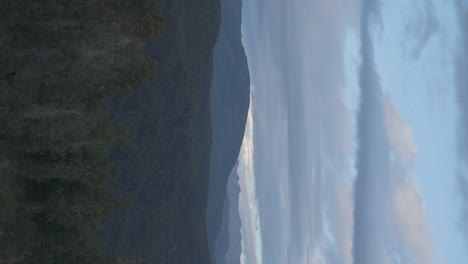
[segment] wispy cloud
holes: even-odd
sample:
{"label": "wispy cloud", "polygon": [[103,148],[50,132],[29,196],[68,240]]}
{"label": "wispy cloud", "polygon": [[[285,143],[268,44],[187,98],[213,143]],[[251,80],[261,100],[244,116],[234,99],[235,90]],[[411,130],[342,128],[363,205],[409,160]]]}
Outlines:
{"label": "wispy cloud", "polygon": [[[362,65],[360,71],[360,78],[361,102],[358,115],[358,139],[357,176],[354,197],[355,205],[354,214],[353,255],[354,263],[366,264],[375,263],[394,263],[399,258],[413,263],[424,264],[432,262],[433,253],[432,244],[426,221],[423,202],[415,184],[407,178],[408,171],[414,163],[417,155],[417,150],[413,140],[411,129],[398,113],[389,99],[383,96],[381,83],[374,57],[374,48],[372,38],[371,29],[379,20],[379,1],[364,0],[361,15],[361,47]],[[391,158],[392,151],[396,158]]]}
{"label": "wispy cloud", "polygon": [[408,1],[409,9],[412,10],[411,14],[406,18],[407,22],[404,29],[406,34],[404,40],[405,45],[407,45],[406,50],[408,52],[412,59],[418,59],[427,44],[439,29],[439,22],[434,5],[431,0],[417,0],[415,1]]}
{"label": "wispy cloud", "polygon": [[434,258],[434,247],[426,219],[424,202],[418,187],[414,181],[406,179],[402,179],[395,187],[392,194],[392,215],[401,246],[399,249],[401,258],[407,260],[403,263],[414,263],[421,264],[432,263]]}
{"label": "wispy cloud", "polygon": [[390,191],[389,186],[390,167],[389,144],[386,132],[385,115],[383,104],[383,95],[375,63],[373,43],[371,37],[371,27],[373,23],[372,19],[379,18],[379,2],[375,1],[363,0],[360,25],[361,33],[361,50],[362,62],[359,79],[361,94],[361,101],[358,116],[358,142],[357,175],[354,196],[355,203],[354,212],[353,253],[354,263],[366,264],[377,263],[389,263],[389,255],[386,243],[388,236],[387,230],[390,225],[389,218]]}
{"label": "wispy cloud", "polygon": [[468,85],[468,5],[468,1],[460,0],[454,0],[458,23],[460,31],[460,41],[458,44],[458,49],[455,56],[455,65],[456,91],[456,99],[458,104],[459,116],[457,133],[458,131],[458,139],[457,150],[460,160],[460,166],[458,176],[458,188],[460,188],[462,209],[462,217],[460,227],[467,240],[468,238],[468,166]]}
{"label": "wispy cloud", "polygon": [[[468,240],[468,226],[467,228],[468,218],[468,181],[466,177],[465,173],[461,172],[458,176],[458,187],[460,192],[461,202],[461,219],[459,225],[460,228],[466,240],[467,239]],[[468,247],[468,242],[467,241],[465,246]]]}
{"label": "wispy cloud", "polygon": [[[351,189],[345,178],[352,176],[353,134],[352,112],[347,108],[345,90],[344,45],[350,25],[356,24],[358,0],[319,0],[315,1],[301,0],[244,1],[244,8],[248,10],[244,18],[244,41],[255,91],[253,95],[255,138],[255,172],[263,248],[263,261],[270,264],[297,263],[349,263],[352,217]],[[335,244],[340,246],[330,254],[325,253]],[[347,221],[342,221],[345,214]]]}
{"label": "wispy cloud", "polygon": [[[380,2],[369,0],[360,1],[354,0],[321,0],[315,1],[293,0],[273,0],[267,1],[253,0],[243,4],[248,10],[244,19],[244,36],[254,90],[252,102],[255,109],[253,120],[255,152],[251,155],[255,165],[251,170],[255,177],[255,195],[248,199],[258,201],[258,230],[252,225],[252,233],[261,229],[261,261],[271,264],[284,263],[380,264],[395,263],[396,255],[410,263],[425,264],[420,261],[431,260],[431,239],[421,240],[414,237],[415,230],[430,237],[426,222],[423,202],[416,185],[407,177],[416,160],[417,150],[411,129],[388,98],[383,95],[375,61],[371,30],[380,24]],[[348,108],[344,89],[347,85],[344,66],[344,45],[351,24],[361,29],[361,68],[359,78],[362,99],[358,116],[358,155],[356,167],[358,174],[356,182],[352,184],[354,166],[355,142],[352,112]],[[250,256],[258,254],[259,247],[251,243]],[[252,189],[252,184],[246,184],[243,188]]]}
{"label": "wispy cloud", "polygon": [[239,156],[239,164],[237,170],[239,177],[239,185],[241,189],[239,196],[239,212],[241,219],[241,237],[242,253],[240,258],[242,264],[262,264],[262,243],[260,235],[261,227],[259,224],[258,205],[256,194],[256,186],[254,166],[254,146],[253,137],[254,133],[253,129],[253,108],[251,103],[250,103],[245,131],[241,149]]}
{"label": "wispy cloud", "polygon": [[409,125],[399,113],[389,97],[385,97],[384,105],[386,120],[387,132],[390,143],[390,150],[394,157],[391,161],[390,171],[391,197],[391,214],[393,227],[396,233],[397,249],[400,258],[405,263],[414,263],[419,264],[432,263],[434,256],[434,247],[426,217],[424,201],[419,189],[415,181],[408,176],[416,162],[418,153],[417,147],[414,141],[412,130]]}
{"label": "wispy cloud", "polygon": [[[336,251],[331,251],[328,255],[328,263],[351,264],[353,263],[352,253],[353,243],[352,241],[353,237],[353,207],[352,190],[348,184],[342,181],[337,181],[333,184],[332,197],[334,198],[335,204],[330,212],[330,227],[333,231],[334,235],[334,239],[336,242]],[[337,256],[334,259],[333,256]]]}
{"label": "wispy cloud", "polygon": [[404,162],[408,168],[412,168],[415,164],[417,159],[418,153],[417,147],[414,141],[413,134],[412,130],[406,121],[399,113],[395,106],[391,100],[387,95],[384,100],[385,116],[385,120],[388,132],[388,137],[390,141],[392,146],[395,150],[395,153],[399,160]]}

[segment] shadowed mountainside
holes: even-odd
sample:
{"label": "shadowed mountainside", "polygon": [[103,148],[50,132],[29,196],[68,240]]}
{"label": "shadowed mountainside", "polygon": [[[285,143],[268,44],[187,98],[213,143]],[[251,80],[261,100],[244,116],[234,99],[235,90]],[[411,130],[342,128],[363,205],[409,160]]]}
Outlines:
{"label": "shadowed mountainside", "polygon": [[229,176],[226,193],[226,197],[224,201],[222,225],[220,230],[217,235],[215,245],[215,250],[214,252],[216,263],[229,264],[236,264],[240,263],[240,257],[242,248],[241,243],[241,221],[238,206],[239,208],[239,193],[240,195],[239,177],[237,171],[238,164],[236,164],[232,170]]}
{"label": "shadowed mountainside", "polygon": [[[218,259],[226,254],[229,244],[228,228],[230,223],[227,216],[225,220],[229,222],[223,224],[223,209],[226,198],[226,190],[230,173],[237,161],[244,133],[249,104],[250,82],[247,60],[241,39],[242,0],[223,0],[221,11],[222,16],[220,32],[214,51],[214,65],[213,80],[211,88],[212,128],[212,145],[210,157],[210,183],[208,199],[207,215],[208,237],[212,256],[212,260]],[[217,239],[218,233],[225,234]]]}
{"label": "shadowed mountainside", "polygon": [[[0,11],[5,19],[0,22],[0,63],[3,67],[0,78],[1,144],[0,202],[6,209],[0,216],[0,260],[21,262],[30,259],[40,263],[136,263],[143,259],[150,263],[210,263],[209,241],[213,242],[221,226],[226,195],[227,177],[237,159],[243,134],[248,104],[249,80],[246,60],[240,37],[240,2],[227,0],[223,6],[224,22],[214,59],[212,55],[219,29],[221,9],[219,0],[159,0],[155,2],[148,0],[97,0],[17,1],[1,1]],[[108,217],[113,208],[123,204],[109,184],[110,180],[128,206]],[[161,14],[164,24],[161,34],[148,43],[146,39],[160,31],[160,20],[156,13]],[[95,230],[99,225],[98,234],[105,247],[104,255],[95,236]],[[209,197],[212,210],[207,211],[209,183],[213,187]],[[229,241],[222,240],[218,245],[227,249]],[[215,118],[213,139],[210,113]],[[147,76],[152,78],[131,90]],[[108,254],[124,258],[107,258]],[[216,141],[212,149],[211,140]]]}
{"label": "shadowed mountainside", "polygon": [[132,95],[123,102],[112,102],[111,106],[114,119],[130,128],[130,144],[113,150],[111,158],[121,166],[121,175],[115,182],[117,188],[129,202],[129,208],[107,222],[100,233],[107,244],[107,251],[111,254],[143,257],[149,263],[210,263],[206,229],[206,209],[208,189],[209,161],[209,154],[211,146],[211,128],[209,94],[213,68],[212,54],[220,23],[220,4],[218,0],[157,0],[164,23],[164,28],[159,38],[147,45],[147,51],[151,59],[156,62],[156,76],[141,86],[136,88]]}

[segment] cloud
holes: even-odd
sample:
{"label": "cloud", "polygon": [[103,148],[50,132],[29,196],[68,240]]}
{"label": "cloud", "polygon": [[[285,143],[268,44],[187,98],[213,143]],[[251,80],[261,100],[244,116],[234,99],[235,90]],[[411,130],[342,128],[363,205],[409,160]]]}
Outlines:
{"label": "cloud", "polygon": [[468,240],[468,106],[467,102],[468,98],[468,17],[468,1],[458,0],[454,0],[458,23],[460,31],[460,40],[455,58],[455,63],[456,97],[459,112],[458,129],[457,128],[458,136],[457,151],[460,159],[459,161],[458,186],[460,193],[462,208],[461,217],[461,222],[460,226],[464,235]]}
{"label": "cloud", "polygon": [[434,34],[439,30],[439,22],[435,10],[434,6],[431,0],[419,0],[417,1],[410,1],[409,3],[411,6],[407,9],[414,10],[407,18],[408,20],[405,26],[404,31],[406,34],[405,38],[408,45],[410,45],[409,51],[412,58],[417,59],[419,58],[421,53]]}
{"label": "cloud", "polygon": [[353,255],[354,263],[366,264],[377,263],[390,263],[389,252],[386,245],[389,236],[386,231],[389,224],[389,198],[390,191],[388,182],[389,178],[390,159],[389,154],[389,143],[386,135],[385,116],[383,105],[383,95],[375,65],[374,52],[370,29],[375,19],[379,20],[379,1],[363,0],[360,26],[361,32],[361,52],[362,62],[359,79],[361,94],[361,101],[358,116],[358,147],[356,168],[357,176],[355,183],[354,198],[355,205],[354,210]]}
{"label": "cloud", "polygon": [[460,114],[460,118],[458,124],[459,137],[458,152],[463,162],[468,162],[468,104],[466,104],[468,97],[468,75],[466,74],[468,71],[468,2],[460,0],[455,0],[456,12],[460,29],[461,36],[458,50],[455,57],[455,75],[457,87],[456,93],[456,97]]}
{"label": "cloud", "polygon": [[403,245],[402,249],[401,249],[403,257],[409,259],[409,263],[427,264],[433,262],[434,252],[433,242],[430,234],[425,214],[424,202],[419,190],[419,189],[414,181],[406,179],[402,179],[395,187],[392,194],[392,215],[396,228],[398,234]]}
{"label": "cloud", "polygon": [[260,236],[261,228],[258,222],[258,205],[256,197],[256,187],[254,167],[254,146],[253,137],[254,133],[253,128],[253,121],[252,117],[253,113],[253,107],[250,102],[244,137],[239,156],[239,164],[237,168],[237,172],[239,176],[239,184],[241,191],[239,194],[239,212],[241,219],[241,242],[242,248],[241,263],[258,264],[262,263],[261,255],[262,249],[262,245]]}
{"label": "cloud", "polygon": [[425,210],[424,201],[416,182],[408,177],[410,171],[414,166],[416,162],[418,154],[417,146],[414,141],[412,130],[406,120],[401,116],[393,103],[387,95],[384,100],[385,118],[387,129],[387,133],[390,143],[390,151],[395,154],[395,158],[391,162],[391,215],[399,246],[398,250],[400,258],[404,259],[404,263],[412,263],[423,264],[432,263],[434,256],[434,247],[426,217]]}
{"label": "cloud", "polygon": [[[345,229],[352,230],[352,221],[341,222],[341,208],[335,190],[335,182],[345,181],[352,176],[352,159],[354,155],[353,116],[346,103],[345,86],[344,47],[349,27],[357,22],[357,0],[295,0],[287,1],[281,0],[259,1],[244,1],[244,18],[243,35],[249,62],[249,69],[255,89],[253,96],[254,114],[255,169],[256,185],[263,251],[262,255],[264,263],[330,263],[331,256],[324,252],[336,244],[348,243],[351,238],[350,232],[330,230],[325,235],[328,224],[336,226],[343,224],[349,225]],[[338,260],[349,257],[350,253],[343,246],[334,256]],[[351,193],[349,184],[343,186]]]}
{"label": "cloud", "polygon": [[392,146],[395,150],[395,154],[397,155],[398,159],[404,162],[409,168],[413,167],[417,159],[418,154],[417,147],[414,141],[412,130],[407,122],[398,112],[395,106],[389,97],[385,97],[384,102],[385,114],[385,118],[386,124],[388,131],[388,136]]}
{"label": "cloud", "polygon": [[[298,263],[364,264],[369,263],[387,264],[393,262],[392,248],[396,242],[390,243],[400,228],[393,208],[394,194],[407,192],[396,192],[397,177],[392,174],[394,165],[391,153],[404,162],[402,177],[415,161],[417,154],[411,130],[392,104],[383,96],[378,74],[376,69],[370,28],[380,23],[380,1],[363,1],[362,7],[357,0],[319,0],[315,1],[295,0],[287,1],[281,0],[259,1],[244,1],[245,19],[243,35],[249,62],[249,68],[255,90],[251,101],[255,109],[253,113],[254,145],[252,174],[255,174],[255,194],[249,199],[258,201],[256,207],[261,230],[262,262],[271,264]],[[352,112],[348,108],[344,89],[347,85],[344,66],[344,44],[351,24],[356,22],[362,33],[362,68],[360,72],[361,99],[361,109],[358,116],[359,147],[356,168],[359,174],[354,185],[350,183],[353,171],[353,156],[355,152]],[[249,251],[258,255],[258,247],[251,243]],[[253,184],[244,184],[243,189],[251,189]],[[403,245],[410,238],[402,237]],[[403,230],[406,222],[400,221]],[[257,231],[252,224],[251,232]]]}
{"label": "cloud", "polygon": [[405,259],[404,263],[414,263],[421,264],[432,263],[434,256],[434,247],[425,213],[424,201],[419,189],[414,180],[408,178],[410,171],[414,166],[417,160],[418,152],[414,139],[412,130],[406,120],[401,116],[393,103],[388,96],[384,98],[385,118],[391,151],[396,156],[391,163],[391,213],[392,219],[400,246],[399,249],[400,258]]}
{"label": "cloud", "polygon": [[[459,225],[464,237],[468,240],[468,229],[466,225],[467,225],[468,221],[468,181],[465,176],[464,173],[460,173],[458,177],[458,188],[460,192],[461,204],[461,219]],[[467,243],[466,247],[467,245],[468,247],[468,241]]]}
{"label": "cloud", "polygon": [[351,189],[344,181],[337,181],[333,186],[332,196],[335,198],[336,203],[333,210],[330,212],[331,224],[331,228],[334,232],[338,255],[335,251],[331,251],[330,254],[336,256],[337,261],[328,263],[353,264],[352,252],[353,242],[352,244],[353,234],[353,202]]}
{"label": "cloud", "polygon": [[[358,147],[356,168],[357,176],[355,183],[354,200],[353,262],[361,264],[382,263],[395,263],[395,253],[399,258],[408,259],[409,263],[426,264],[432,262],[432,244],[427,226],[422,199],[415,184],[406,178],[417,157],[417,149],[414,142],[411,130],[405,120],[399,115],[391,101],[383,95],[381,84],[374,57],[374,50],[371,33],[372,26],[379,21],[379,1],[364,0],[361,15],[361,52],[362,62],[359,79],[361,94],[361,102],[358,114]],[[389,153],[395,153],[395,160]]]}

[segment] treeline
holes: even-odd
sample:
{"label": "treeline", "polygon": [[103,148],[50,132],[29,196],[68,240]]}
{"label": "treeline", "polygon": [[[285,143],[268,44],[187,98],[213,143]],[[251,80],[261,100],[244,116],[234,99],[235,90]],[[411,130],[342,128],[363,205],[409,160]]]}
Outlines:
{"label": "treeline", "polygon": [[0,6],[0,263],[74,264],[101,263],[140,263],[139,259],[123,259],[104,255],[95,233],[101,220],[126,204],[108,184],[118,174],[118,168],[107,159],[110,148],[126,141],[126,128],[113,123],[105,107],[107,100],[129,94],[131,87],[140,82],[151,72],[151,66],[144,54],[144,43],[147,38],[154,36],[161,30],[161,21],[154,1],[148,0],[2,0]]}

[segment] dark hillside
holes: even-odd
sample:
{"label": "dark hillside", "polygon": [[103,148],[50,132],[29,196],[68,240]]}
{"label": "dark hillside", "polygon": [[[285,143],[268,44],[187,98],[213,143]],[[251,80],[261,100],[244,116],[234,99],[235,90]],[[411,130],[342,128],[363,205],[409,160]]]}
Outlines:
{"label": "dark hillside", "polygon": [[132,259],[116,259],[104,253],[95,232],[102,219],[123,205],[122,200],[108,183],[118,174],[117,165],[109,160],[108,155],[110,149],[126,141],[126,128],[111,122],[105,103],[113,98],[117,100],[130,92],[132,86],[143,81],[150,73],[151,65],[144,54],[144,43],[161,29],[160,20],[155,3],[149,0],[124,1],[120,0],[97,0],[89,1],[77,0],[31,1],[1,0],[0,6],[0,263],[69,264],[138,263]]}
{"label": "dark hillside", "polygon": [[206,210],[208,187],[209,163],[209,155],[211,144],[211,127],[209,94],[213,68],[212,61],[212,54],[219,27],[220,6],[218,0],[162,0],[158,2],[164,22],[164,30],[156,40],[147,44],[147,52],[155,63],[156,76],[142,86],[136,88],[132,95],[125,101],[112,103],[112,115],[117,121],[130,129],[130,144],[113,150],[111,158],[121,165],[121,175],[116,181],[117,188],[129,202],[129,208],[105,225],[101,233],[108,246],[107,250],[112,254],[142,256],[150,263],[210,263],[206,232]]}
{"label": "dark hillside", "polygon": [[[30,1],[2,0],[0,7],[0,263],[69,264],[136,264],[143,258],[149,263],[210,263],[206,230],[206,219],[211,131],[209,94],[212,71],[212,54],[220,22],[219,0],[163,0],[154,2],[150,0],[44,0]],[[149,41],[162,27],[158,11],[162,14],[164,26],[160,35]]]}

